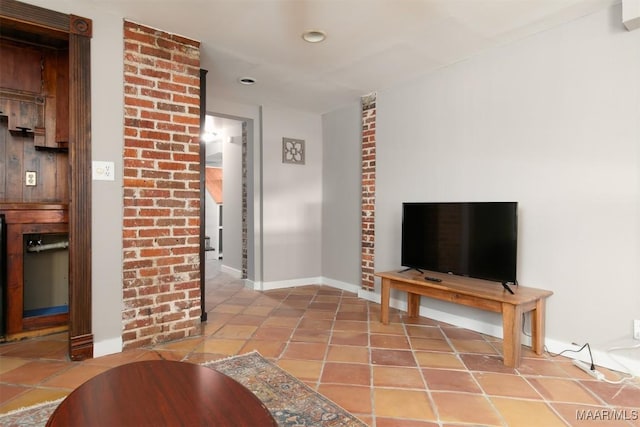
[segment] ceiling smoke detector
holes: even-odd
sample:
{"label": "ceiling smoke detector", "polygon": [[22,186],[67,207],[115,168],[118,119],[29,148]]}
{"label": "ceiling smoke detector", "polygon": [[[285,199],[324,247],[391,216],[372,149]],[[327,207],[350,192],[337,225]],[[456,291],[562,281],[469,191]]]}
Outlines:
{"label": "ceiling smoke detector", "polygon": [[242,77],[238,79],[238,81],[239,83],[245,85],[252,85],[256,83],[256,79],[252,77]]}
{"label": "ceiling smoke detector", "polygon": [[324,31],[320,30],[307,30],[302,34],[302,38],[306,41],[310,43],[318,43],[324,41],[326,38],[326,34]]}

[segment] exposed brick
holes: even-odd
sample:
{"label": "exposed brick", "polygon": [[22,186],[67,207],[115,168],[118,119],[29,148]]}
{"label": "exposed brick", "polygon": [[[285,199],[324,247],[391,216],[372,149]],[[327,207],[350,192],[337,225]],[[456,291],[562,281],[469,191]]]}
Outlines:
{"label": "exposed brick", "polygon": [[195,335],[200,314],[199,257],[199,223],[185,220],[192,216],[199,217],[199,173],[185,173],[199,164],[199,73],[200,63],[198,42],[126,21],[124,25],[125,45],[124,59],[125,105],[124,177],[123,264],[123,348],[133,348],[172,339]]}

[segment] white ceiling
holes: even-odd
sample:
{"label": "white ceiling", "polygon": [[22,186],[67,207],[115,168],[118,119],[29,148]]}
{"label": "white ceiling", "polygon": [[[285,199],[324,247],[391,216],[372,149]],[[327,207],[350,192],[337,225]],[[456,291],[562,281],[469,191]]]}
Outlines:
{"label": "white ceiling", "polygon": [[[355,101],[363,95],[395,85],[433,70],[465,59],[491,48],[545,30],[620,2],[619,0],[70,0],[70,2],[88,2],[142,24],[201,41],[201,67],[209,71],[207,79],[208,91],[218,97],[244,103],[259,104],[276,103],[311,112],[323,113]],[[308,44],[300,36],[305,29],[320,29],[327,32],[327,40],[319,44]],[[254,77],[258,82],[253,86],[241,86],[236,79],[245,76]]]}

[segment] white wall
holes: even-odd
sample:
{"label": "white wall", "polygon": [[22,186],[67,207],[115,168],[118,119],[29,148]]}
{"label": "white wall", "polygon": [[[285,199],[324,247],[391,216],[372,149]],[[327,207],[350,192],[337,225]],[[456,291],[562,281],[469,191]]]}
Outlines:
{"label": "white wall", "polygon": [[359,103],[354,104],[323,115],[323,192],[322,215],[322,276],[330,282],[334,281],[359,286],[360,282],[361,202],[360,194],[361,188],[361,107]]}
{"label": "white wall", "polygon": [[[271,105],[263,107],[262,119],[263,129],[263,239],[264,281],[267,286],[276,286],[274,282],[320,277],[321,271],[322,162],[322,129],[321,116]],[[282,137],[305,140],[306,163],[302,165],[282,163]]]}
{"label": "white wall", "polygon": [[237,277],[241,277],[242,271],[242,138],[241,123],[230,142],[225,141],[223,144],[223,168],[224,172],[223,189],[223,250],[223,260],[222,265],[237,273]]}
{"label": "white wall", "polygon": [[[547,322],[547,345],[588,342],[602,352],[614,345],[631,344],[632,321],[640,316],[640,33],[622,29],[620,5],[440,70],[407,85],[378,93],[376,240],[376,271],[400,268],[401,202],[408,201],[519,201],[518,279],[522,285],[550,289],[555,293],[548,301]],[[430,302],[429,306],[475,323],[478,328],[500,324],[499,316],[444,303]],[[625,355],[637,362],[640,358],[637,350]]]}

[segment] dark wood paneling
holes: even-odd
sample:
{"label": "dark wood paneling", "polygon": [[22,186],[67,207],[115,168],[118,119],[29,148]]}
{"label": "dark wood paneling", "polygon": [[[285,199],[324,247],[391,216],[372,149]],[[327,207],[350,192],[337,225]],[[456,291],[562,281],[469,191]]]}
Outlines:
{"label": "dark wood paneling", "polygon": [[81,360],[93,356],[93,336],[91,330],[91,139],[90,53],[91,19],[64,14],[13,0],[0,0],[0,35],[57,47],[69,47],[69,165],[71,169],[69,177],[70,184],[69,197],[69,236],[70,240],[69,255],[70,272],[69,279],[69,354],[72,360]]}
{"label": "dark wood paneling", "polygon": [[69,95],[69,137],[71,177],[69,213],[70,217],[70,239],[69,256],[72,263],[70,267],[70,277],[69,302],[71,308],[69,329],[70,335],[69,350],[70,356],[74,361],[92,357],[93,347],[91,307],[91,151],[91,118],[90,63],[90,38],[75,34],[69,34],[69,69],[71,85]]}

